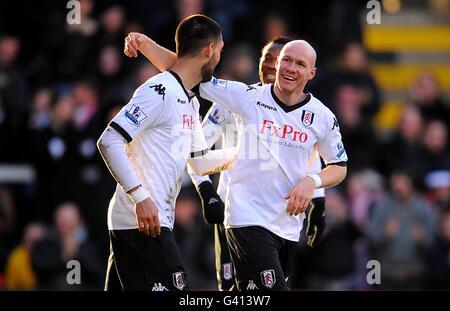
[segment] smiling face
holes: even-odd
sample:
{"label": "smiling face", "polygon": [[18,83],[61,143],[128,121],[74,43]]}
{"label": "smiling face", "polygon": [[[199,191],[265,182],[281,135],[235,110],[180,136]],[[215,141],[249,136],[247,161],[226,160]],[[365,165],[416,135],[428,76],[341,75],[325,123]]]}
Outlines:
{"label": "smiling face", "polygon": [[306,41],[300,40],[295,40],[286,44],[281,51],[276,63],[276,67],[277,71],[275,84],[281,91],[287,94],[291,94],[295,92],[303,93],[304,88],[307,82],[315,76],[316,70],[315,66],[316,54],[314,50]]}
{"label": "smiling face", "polygon": [[263,47],[262,53],[259,64],[259,73],[260,81],[264,84],[272,84],[275,82],[276,72],[276,68],[275,66],[277,58],[283,46],[283,45],[273,42],[272,42]]}

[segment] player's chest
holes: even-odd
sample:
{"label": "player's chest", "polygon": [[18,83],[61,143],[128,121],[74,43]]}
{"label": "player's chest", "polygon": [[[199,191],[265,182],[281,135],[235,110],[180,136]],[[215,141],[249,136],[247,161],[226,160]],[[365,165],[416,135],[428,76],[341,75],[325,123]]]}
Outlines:
{"label": "player's chest", "polygon": [[178,94],[180,95],[175,95],[171,101],[170,108],[170,112],[168,116],[167,125],[175,129],[184,131],[189,132],[194,129],[198,114],[198,103],[194,100],[190,100],[183,94]]}
{"label": "player's chest", "polygon": [[306,148],[316,144],[318,137],[318,117],[313,110],[305,108],[298,108],[294,111],[286,112],[280,107],[273,103],[257,101],[254,106],[254,112],[251,114],[249,123],[255,126],[259,137],[262,137],[283,143],[286,145],[294,145]]}

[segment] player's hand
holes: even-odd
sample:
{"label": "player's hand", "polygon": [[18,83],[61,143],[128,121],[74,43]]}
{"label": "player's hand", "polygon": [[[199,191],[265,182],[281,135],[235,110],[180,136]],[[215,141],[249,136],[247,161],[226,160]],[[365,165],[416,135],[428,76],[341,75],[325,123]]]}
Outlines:
{"label": "player's hand", "polygon": [[218,224],[223,223],[224,217],[224,204],[214,188],[211,182],[207,181],[201,183],[198,189],[198,192],[202,202],[202,209],[204,217],[207,223],[212,224]]}
{"label": "player's hand", "polygon": [[157,209],[155,205],[150,198],[148,198],[136,204],[136,213],[139,231],[145,234],[151,235],[153,237],[160,234],[161,231],[159,218]]}
{"label": "player's hand", "polygon": [[312,178],[308,177],[303,177],[300,181],[292,190],[285,199],[289,200],[288,201],[287,210],[288,214],[292,216],[296,216],[301,213],[305,212],[312,198],[313,193],[315,189],[315,184]]}
{"label": "player's hand", "polygon": [[326,225],[325,212],[325,198],[316,198],[318,199],[313,199],[310,205],[307,209],[303,229],[305,233],[307,245],[310,247],[315,247],[321,239]]}
{"label": "player's hand", "polygon": [[129,35],[125,38],[124,49],[124,54],[129,57],[137,57],[138,55],[138,51],[142,48],[145,43],[145,42],[150,39],[145,35],[137,32],[132,32],[128,34]]}

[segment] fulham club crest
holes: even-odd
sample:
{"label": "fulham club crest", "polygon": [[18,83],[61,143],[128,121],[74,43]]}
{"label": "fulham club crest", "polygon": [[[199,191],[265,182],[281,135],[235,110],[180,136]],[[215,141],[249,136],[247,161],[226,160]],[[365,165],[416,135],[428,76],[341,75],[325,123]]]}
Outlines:
{"label": "fulham club crest", "polygon": [[272,288],[274,285],[276,281],[275,273],[273,269],[269,269],[271,270],[266,270],[261,272],[261,280],[263,285],[267,288]]}
{"label": "fulham club crest", "polygon": [[183,289],[186,285],[185,277],[184,276],[184,272],[175,272],[177,273],[173,273],[173,283],[176,288],[180,290],[184,290]]}
{"label": "fulham club crest", "polygon": [[225,280],[229,280],[231,279],[233,275],[232,264],[230,263],[226,263],[224,264],[223,265],[223,277]]}
{"label": "fulham club crest", "polygon": [[314,118],[314,113],[310,111],[307,110],[303,110],[301,119],[302,123],[306,126],[310,126],[313,122]]}

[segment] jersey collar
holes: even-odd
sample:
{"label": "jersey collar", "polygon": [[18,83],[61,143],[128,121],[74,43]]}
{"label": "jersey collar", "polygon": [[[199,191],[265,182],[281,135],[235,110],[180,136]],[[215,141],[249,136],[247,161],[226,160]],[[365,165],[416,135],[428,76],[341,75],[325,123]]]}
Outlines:
{"label": "jersey collar", "polygon": [[274,85],[271,85],[271,94],[276,103],[287,113],[295,110],[303,106],[309,102],[311,98],[311,94],[310,93],[306,93],[306,98],[302,101],[294,105],[289,106],[283,103],[276,95],[274,91]]}
{"label": "jersey collar", "polygon": [[178,74],[173,71],[169,70],[169,73],[173,75],[174,79],[175,78],[182,88],[188,99],[188,102],[190,102],[193,97],[194,99],[195,95],[189,95],[189,93],[184,86],[182,81]]}

